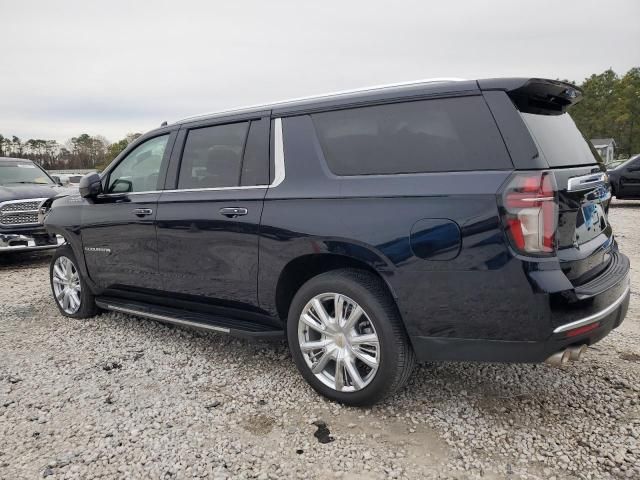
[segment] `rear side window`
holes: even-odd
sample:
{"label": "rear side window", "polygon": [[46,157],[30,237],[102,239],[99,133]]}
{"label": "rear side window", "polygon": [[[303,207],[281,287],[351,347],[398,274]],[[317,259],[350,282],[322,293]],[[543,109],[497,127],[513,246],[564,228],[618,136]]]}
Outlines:
{"label": "rear side window", "polygon": [[452,98],[410,102],[318,113],[312,116],[327,163],[331,171],[338,175],[397,174],[455,171],[512,169],[512,164],[496,125],[483,99],[479,96]]}
{"label": "rear side window", "polygon": [[269,184],[269,151],[267,142],[269,138],[269,120],[266,118],[251,122],[242,163],[241,182],[241,186],[250,186],[265,185]]}
{"label": "rear side window", "polygon": [[568,113],[557,115],[545,115],[519,112],[539,150],[544,156],[550,167],[557,167],[595,164],[602,161],[599,155],[588,141],[584,137]]}
{"label": "rear side window", "polygon": [[201,128],[190,130],[187,136],[183,152],[178,183],[178,189],[231,187],[240,185],[240,179],[243,156],[249,128],[249,122],[238,123]]}

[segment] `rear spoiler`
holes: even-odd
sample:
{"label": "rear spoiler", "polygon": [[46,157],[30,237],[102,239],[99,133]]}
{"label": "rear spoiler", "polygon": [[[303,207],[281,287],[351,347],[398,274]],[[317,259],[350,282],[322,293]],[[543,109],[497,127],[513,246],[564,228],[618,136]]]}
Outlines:
{"label": "rear spoiler", "polygon": [[504,79],[492,79],[478,80],[479,88],[484,91],[493,90],[505,91],[520,112],[550,115],[558,115],[566,112],[568,107],[577,103],[582,99],[583,93],[581,89],[570,83],[554,80],[535,78],[508,78]]}

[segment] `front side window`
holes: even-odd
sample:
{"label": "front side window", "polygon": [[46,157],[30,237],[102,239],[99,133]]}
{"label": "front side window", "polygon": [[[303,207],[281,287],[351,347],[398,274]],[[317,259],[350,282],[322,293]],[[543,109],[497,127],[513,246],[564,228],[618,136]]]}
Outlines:
{"label": "front side window", "polygon": [[109,180],[108,193],[126,193],[152,191],[158,188],[158,179],[169,136],[168,134],[162,136],[156,137],[146,141],[138,146],[131,152],[112,170],[109,176]]}
{"label": "front side window", "polygon": [[512,164],[496,125],[486,104],[480,96],[463,97],[407,102],[311,114],[330,171],[338,175],[378,175],[456,171],[512,169]]}
{"label": "front side window", "polygon": [[239,186],[242,169],[242,163],[249,126],[249,122],[237,123],[192,129],[188,133],[183,152],[178,182],[178,189],[190,189],[232,187]]}
{"label": "front side window", "polygon": [[640,167],[640,156],[635,156],[637,157],[632,157],[631,161],[629,161],[626,165],[629,171],[637,171]]}

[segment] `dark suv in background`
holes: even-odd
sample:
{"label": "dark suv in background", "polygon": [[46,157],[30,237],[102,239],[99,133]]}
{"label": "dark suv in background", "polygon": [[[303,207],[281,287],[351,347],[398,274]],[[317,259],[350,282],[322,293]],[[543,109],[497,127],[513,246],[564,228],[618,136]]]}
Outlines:
{"label": "dark suv in background", "polygon": [[629,302],[629,261],[618,249],[606,214],[610,197],[605,170],[565,110],[582,96],[574,86],[553,80],[511,78],[470,81],[434,81],[351,92],[191,118],[145,134],[123,152],[101,175],[89,175],[80,182],[80,194],[45,204],[46,228],[68,242],[55,253],[51,267],[51,285],[61,313],[74,318],[89,317],[104,309],[246,337],[287,337],[294,360],[304,378],[322,395],[349,404],[370,404],[404,385],[415,361],[454,360],[561,363],[578,358],[587,345],[597,342],[623,321]]}
{"label": "dark suv in background", "polygon": [[619,199],[640,199],[640,155],[636,155],[618,165],[614,168],[608,171],[609,178],[611,186],[612,195]]}

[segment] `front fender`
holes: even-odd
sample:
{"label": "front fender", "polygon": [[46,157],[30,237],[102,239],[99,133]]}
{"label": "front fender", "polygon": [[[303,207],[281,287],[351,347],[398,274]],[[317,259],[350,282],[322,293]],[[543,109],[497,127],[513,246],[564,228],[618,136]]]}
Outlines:
{"label": "front fender", "polygon": [[48,205],[48,201],[42,204],[39,216],[42,216],[42,222],[48,233],[61,235],[72,249],[77,262],[81,274],[93,293],[97,294],[98,287],[91,280],[86,265],[81,234],[82,212],[83,208],[88,202],[79,195],[69,195],[62,197],[54,197]]}

